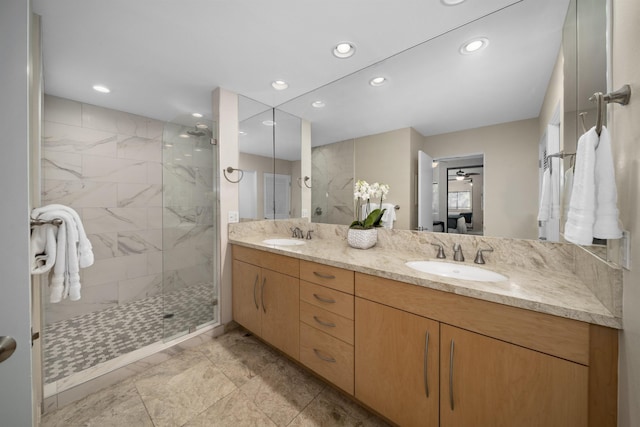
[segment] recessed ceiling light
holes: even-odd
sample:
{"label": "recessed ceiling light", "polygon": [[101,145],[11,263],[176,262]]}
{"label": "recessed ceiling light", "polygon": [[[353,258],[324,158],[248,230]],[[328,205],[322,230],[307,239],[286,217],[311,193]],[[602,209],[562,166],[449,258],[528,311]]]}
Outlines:
{"label": "recessed ceiling light", "polygon": [[248,132],[243,131],[239,131],[239,135],[243,136],[248,134],[246,133]]}
{"label": "recessed ceiling light", "polygon": [[192,116],[196,118],[202,118],[203,116],[202,114],[194,112],[193,114],[192,112]]}
{"label": "recessed ceiling light", "polygon": [[95,91],[103,93],[110,93],[110,89],[105,86],[101,85],[94,85],[93,88]]}
{"label": "recessed ceiling light", "polygon": [[383,85],[386,81],[386,78],[384,77],[376,77],[372,79],[371,79],[369,83],[370,85],[375,87]]}
{"label": "recessed ceiling light", "polygon": [[187,153],[182,154],[186,157],[192,157],[192,154],[188,153]]}
{"label": "recessed ceiling light", "polygon": [[168,143],[163,146],[168,147],[170,147],[168,148],[173,147],[173,144]]}
{"label": "recessed ceiling light", "polygon": [[490,41],[486,38],[482,37],[478,38],[465,42],[460,48],[460,53],[466,55],[476,53],[485,48],[486,48]]}
{"label": "recessed ceiling light", "polygon": [[279,90],[284,90],[288,88],[288,83],[282,80],[276,80],[271,83],[271,84],[274,89]]}
{"label": "recessed ceiling light", "polygon": [[276,124],[277,123],[271,120],[266,120],[262,122],[263,125],[268,126],[275,126]]}
{"label": "recessed ceiling light", "polygon": [[199,123],[196,124],[196,128],[201,129],[208,129],[208,126],[206,124],[202,123],[197,122]]}
{"label": "recessed ceiling light", "polygon": [[354,55],[355,51],[355,47],[352,43],[348,42],[340,42],[334,47],[333,51],[333,55],[340,59],[348,58]]}
{"label": "recessed ceiling light", "polygon": [[453,6],[458,5],[464,2],[466,0],[441,0],[442,3],[447,6]]}
{"label": "recessed ceiling light", "polygon": [[188,134],[184,133],[180,134],[179,133],[179,137],[184,138],[189,138],[190,136]]}
{"label": "recessed ceiling light", "polygon": [[326,104],[322,101],[319,100],[315,101],[311,104],[311,105],[316,108],[321,108],[325,107]]}

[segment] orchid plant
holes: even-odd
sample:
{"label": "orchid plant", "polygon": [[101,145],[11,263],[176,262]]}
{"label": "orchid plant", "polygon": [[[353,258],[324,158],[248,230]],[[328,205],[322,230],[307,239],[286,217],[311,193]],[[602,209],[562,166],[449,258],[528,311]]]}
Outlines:
{"label": "orchid plant", "polygon": [[[356,205],[356,219],[351,223],[350,228],[355,229],[370,229],[374,227],[380,227],[382,218],[386,209],[377,208],[371,211],[370,206],[371,199],[380,199],[380,208],[389,191],[389,185],[376,183],[370,184],[363,180],[358,180],[354,186],[354,198]],[[362,208],[366,203],[365,210],[366,217],[362,220]]]}

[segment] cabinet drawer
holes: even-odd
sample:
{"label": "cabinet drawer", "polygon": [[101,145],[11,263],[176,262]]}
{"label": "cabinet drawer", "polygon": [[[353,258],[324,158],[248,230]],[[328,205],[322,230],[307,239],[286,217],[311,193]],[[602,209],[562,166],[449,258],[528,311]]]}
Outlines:
{"label": "cabinet drawer", "polygon": [[233,245],[233,258],[242,261],[268,269],[275,271],[294,277],[299,277],[299,259],[272,253],[266,251],[254,249],[236,245]]}
{"label": "cabinet drawer", "polygon": [[352,320],[354,319],[354,297],[350,295],[322,286],[300,280],[300,299],[303,301]]}
{"label": "cabinet drawer", "polygon": [[354,391],[354,347],[301,322],[300,327],[300,361],[305,365],[337,386],[352,395]]}
{"label": "cabinet drawer", "polygon": [[320,330],[349,344],[353,345],[354,341],[354,321],[333,313],[311,304],[301,301],[300,304],[300,321],[316,329]]}
{"label": "cabinet drawer", "polygon": [[309,282],[326,286],[339,291],[351,294],[354,294],[354,272],[340,268],[308,261],[300,260],[300,278]]}

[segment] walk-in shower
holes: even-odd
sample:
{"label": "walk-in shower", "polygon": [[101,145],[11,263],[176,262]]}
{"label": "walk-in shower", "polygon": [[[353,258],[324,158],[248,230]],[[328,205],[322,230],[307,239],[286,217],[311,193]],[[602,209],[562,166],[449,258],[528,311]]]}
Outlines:
{"label": "walk-in shower", "polygon": [[214,123],[201,119],[182,117],[167,123],[56,97],[46,96],[42,154],[42,204],[59,203],[73,207],[80,215],[94,250],[95,265],[81,271],[82,299],[75,302],[65,300],[57,304],[48,303],[45,282],[44,374],[45,384],[50,384],[99,364],[153,344],[169,340],[218,322],[217,243],[217,148],[213,143]]}

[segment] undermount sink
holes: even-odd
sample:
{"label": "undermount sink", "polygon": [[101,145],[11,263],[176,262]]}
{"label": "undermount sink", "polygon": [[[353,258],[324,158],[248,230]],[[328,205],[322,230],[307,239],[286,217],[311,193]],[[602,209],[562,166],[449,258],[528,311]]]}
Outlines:
{"label": "undermount sink", "polygon": [[284,238],[276,238],[272,239],[269,239],[263,240],[263,243],[268,245],[283,246],[296,246],[305,244],[304,240]]}
{"label": "undermount sink", "polygon": [[404,264],[415,270],[444,277],[473,281],[494,282],[498,282],[507,280],[507,276],[486,269],[467,265],[436,261],[411,261]]}

